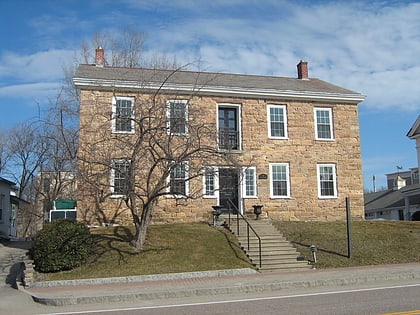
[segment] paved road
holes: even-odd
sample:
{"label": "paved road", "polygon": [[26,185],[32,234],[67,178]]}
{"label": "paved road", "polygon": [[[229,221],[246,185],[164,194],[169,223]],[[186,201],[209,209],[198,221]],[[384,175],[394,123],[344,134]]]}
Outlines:
{"label": "paved road", "polygon": [[[280,295],[274,295],[267,292],[263,294],[254,293],[232,296],[220,297],[207,297],[158,301],[147,301],[121,304],[91,305],[75,305],[53,308],[43,310],[37,309],[39,314],[89,314],[158,315],[183,315],[187,314],[202,315],[237,315],[260,314],[268,315],[319,314],[327,315],[376,314],[383,314],[393,312],[404,312],[404,314],[420,314],[420,283],[413,283],[387,286],[350,288],[318,288],[284,292]],[[417,312],[407,312],[417,310]]]}
{"label": "paved road", "polygon": [[[225,276],[220,278],[187,279],[133,283],[83,286],[57,288],[33,289],[39,293],[46,289],[50,295],[73,295],[79,297],[91,295],[90,304],[63,305],[58,307],[35,303],[29,294],[13,288],[16,276],[19,271],[19,264],[30,244],[9,243],[5,246],[0,244],[0,314],[17,314],[21,315],[38,314],[194,314],[319,314],[380,314],[401,311],[420,310],[420,264],[378,266],[332,270],[262,275]],[[132,300],[114,298],[122,293],[118,288],[128,290],[126,293],[129,297],[137,294],[143,298]],[[101,287],[101,294],[109,295],[110,299],[100,299],[95,302],[93,293],[97,294]],[[144,298],[154,290],[160,291],[161,299],[155,298]],[[191,294],[195,292],[210,292],[208,285],[214,285],[213,291],[219,294]],[[184,289],[180,290],[179,284],[185,285]],[[188,295],[178,294],[180,292]]]}

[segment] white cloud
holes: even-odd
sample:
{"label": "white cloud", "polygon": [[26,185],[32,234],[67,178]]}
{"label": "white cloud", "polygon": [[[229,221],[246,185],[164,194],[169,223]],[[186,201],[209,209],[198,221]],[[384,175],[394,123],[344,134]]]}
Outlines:
{"label": "white cloud", "polygon": [[28,55],[22,55],[12,52],[4,52],[0,57],[0,78],[7,78],[13,82],[13,81],[17,80],[25,82],[31,82],[43,80],[53,81],[63,77],[63,64],[71,59],[75,52],[67,50],[58,50],[54,49],[52,50],[38,52]]}
{"label": "white cloud", "polygon": [[[171,24],[158,32],[151,38],[155,49],[176,55],[179,60],[183,60],[187,57],[195,60],[200,58],[206,62],[212,70],[261,74],[273,74],[283,76],[295,76],[297,62],[302,58],[309,62],[310,76],[319,78],[365,94],[369,97],[364,105],[373,108],[390,108],[398,104],[400,109],[413,110],[420,110],[420,57],[420,3],[399,4],[382,7],[383,3],[375,2],[370,5],[353,2],[344,2],[334,3],[322,2],[311,7],[297,4],[293,6],[282,3],[269,2],[267,6],[273,16],[278,15],[278,19],[262,17],[255,19],[239,12],[234,18],[225,18],[222,13],[218,18],[211,6],[207,15],[190,16],[175,25]],[[248,12],[256,4],[252,1],[248,1]],[[282,14],[286,5],[288,15]]]}
{"label": "white cloud", "polygon": [[23,99],[27,103],[35,105],[36,104],[44,104],[56,96],[60,89],[60,84],[55,82],[38,82],[36,83],[22,84],[5,86],[0,88],[0,98],[11,99]]}

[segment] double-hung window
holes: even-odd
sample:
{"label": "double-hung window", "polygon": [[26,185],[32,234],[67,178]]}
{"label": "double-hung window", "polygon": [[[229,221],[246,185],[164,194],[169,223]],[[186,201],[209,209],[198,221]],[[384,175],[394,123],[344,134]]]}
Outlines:
{"label": "double-hung window", "polygon": [[182,162],[180,163],[174,164],[172,168],[170,173],[169,184],[169,193],[175,196],[187,196],[188,194],[188,163],[186,162]]}
{"label": "double-hung window", "polygon": [[316,108],[314,109],[315,129],[315,135],[317,140],[333,140],[334,138],[333,132],[333,128],[332,109],[330,108]]}
{"label": "double-hung window", "polygon": [[267,110],[267,118],[268,124],[269,138],[276,139],[287,139],[287,122],[286,105],[268,105]]}
{"label": "double-hung window", "polygon": [[112,102],[112,133],[134,133],[135,120],[134,119],[134,97],[120,97],[116,96],[118,97],[113,97]]}
{"label": "double-hung window", "polygon": [[290,197],[290,186],[289,167],[289,163],[270,163],[270,194],[271,198],[286,198]]}
{"label": "double-hung window", "polygon": [[188,100],[168,100],[167,103],[167,108],[168,130],[168,134],[184,135],[188,133],[188,127],[187,123],[188,119]]}
{"label": "double-hung window", "polygon": [[317,164],[318,190],[318,194],[319,198],[333,198],[337,197],[337,193],[336,172],[336,168],[335,164]]}
{"label": "double-hung window", "polygon": [[131,173],[131,161],[128,159],[112,159],[111,178],[111,190],[114,195],[126,195],[128,190],[130,189]]}

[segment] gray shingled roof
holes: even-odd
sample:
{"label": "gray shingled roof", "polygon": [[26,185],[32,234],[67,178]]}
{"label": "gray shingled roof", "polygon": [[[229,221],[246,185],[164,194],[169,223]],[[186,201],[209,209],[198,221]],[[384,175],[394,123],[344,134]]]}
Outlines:
{"label": "gray shingled roof", "polygon": [[254,93],[286,93],[305,96],[311,95],[326,96],[330,98],[341,98],[353,103],[358,103],[366,98],[359,93],[343,88],[315,78],[304,79],[268,76],[202,72],[161,70],[138,68],[106,67],[100,67],[93,65],[82,64],[78,68],[75,74],[74,79],[75,85],[80,88],[84,86],[116,86],[127,87],[131,86],[144,87],[158,87],[165,81],[164,88],[171,87],[171,89],[192,87],[196,90],[233,91],[237,93],[246,92],[249,94]]}
{"label": "gray shingled roof", "polygon": [[[406,194],[412,192],[410,191],[419,192],[420,190],[420,184],[415,184],[406,186],[398,190],[387,190],[376,192],[368,193],[364,195],[364,199],[365,211],[381,210],[394,208],[397,207],[405,207],[405,198]],[[418,193],[415,195],[410,195],[410,204],[420,204],[420,194]]]}

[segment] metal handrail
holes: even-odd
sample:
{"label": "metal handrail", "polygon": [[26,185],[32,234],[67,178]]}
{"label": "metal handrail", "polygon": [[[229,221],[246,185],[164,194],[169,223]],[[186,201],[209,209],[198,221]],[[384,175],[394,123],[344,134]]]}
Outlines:
{"label": "metal handrail", "polygon": [[[261,269],[262,263],[262,243],[261,238],[245,217],[240,213],[238,208],[229,198],[228,202],[230,207],[232,205],[235,210],[236,210],[237,222],[237,234],[239,237],[239,215],[241,216],[244,221],[247,225],[247,238],[248,252],[250,248],[250,236],[249,234],[250,228],[257,238],[259,242],[259,266]],[[230,227],[230,220],[231,214],[229,210],[228,215],[228,223]]]}

